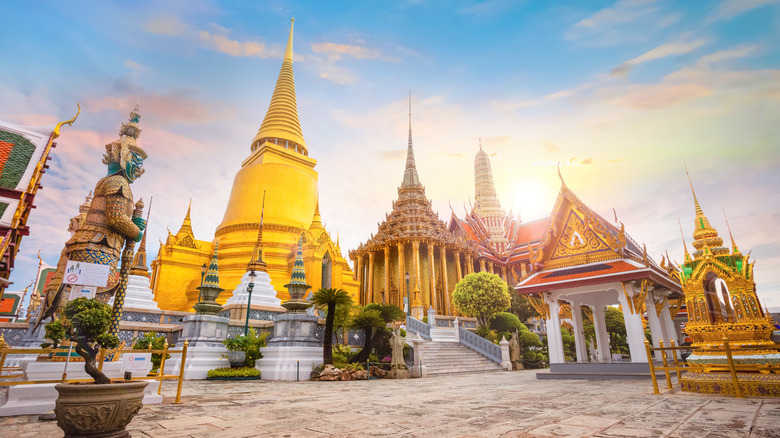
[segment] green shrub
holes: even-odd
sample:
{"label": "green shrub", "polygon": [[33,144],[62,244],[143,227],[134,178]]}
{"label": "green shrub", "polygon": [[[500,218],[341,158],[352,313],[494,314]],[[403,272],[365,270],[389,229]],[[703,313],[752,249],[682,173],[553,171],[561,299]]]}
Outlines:
{"label": "green shrub", "polygon": [[[145,350],[149,349],[156,350],[160,350],[164,349],[166,339],[164,335],[158,335],[156,332],[152,331],[145,334],[134,339],[134,343],[132,349],[137,350]],[[151,362],[153,366],[150,373],[156,373],[159,369],[162,359],[162,353],[153,353],[152,355]],[[170,358],[170,354],[166,354],[166,360]]]}
{"label": "green shrub", "polygon": [[261,374],[260,370],[251,367],[247,367],[233,368],[227,367],[225,368],[220,368],[209,370],[207,373],[207,378],[231,378],[254,377],[259,377]]}
{"label": "green shrub", "polygon": [[242,351],[246,352],[245,366],[254,368],[256,360],[262,358],[262,355],[260,351],[261,348],[266,346],[266,339],[270,333],[266,332],[259,335],[254,328],[250,328],[247,335],[236,336],[232,338],[228,338],[222,341],[228,351]]}
{"label": "green shrub", "polygon": [[65,328],[61,321],[53,321],[45,326],[45,338],[53,341],[50,343],[42,343],[40,348],[48,348],[50,347],[57,348],[65,337],[66,335]]}
{"label": "green shrub", "polygon": [[500,312],[492,317],[489,325],[490,329],[500,332],[505,332],[524,331],[528,331],[528,329],[519,319],[516,315],[506,312]]}

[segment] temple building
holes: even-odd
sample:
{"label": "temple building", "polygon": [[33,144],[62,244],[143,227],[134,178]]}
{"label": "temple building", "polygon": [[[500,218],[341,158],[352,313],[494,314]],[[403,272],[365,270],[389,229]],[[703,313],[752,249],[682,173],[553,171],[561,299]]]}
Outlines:
{"label": "temple building", "polygon": [[474,271],[480,272],[485,271],[499,275],[510,285],[516,284],[517,280],[529,271],[530,248],[538,246],[547,223],[547,218],[525,223],[521,222],[520,215],[507,214],[502,208],[495,189],[489,155],[483,150],[480,142],[480,148],[475,157],[475,204],[462,219],[452,212],[448,229],[453,234],[472,241],[476,246],[478,255],[472,260]]}
{"label": "temple building", "polygon": [[[285,301],[289,296],[284,286],[292,272],[299,237],[303,234],[303,258],[307,277],[314,291],[322,287],[342,288],[353,294],[358,290],[354,275],[338,246],[323,227],[318,208],[318,173],[314,168],[317,161],[309,156],[309,147],[304,139],[298,115],[293,70],[293,27],[292,23],[281,69],[267,112],[258,132],[249,144],[249,152],[236,176],[223,219],[215,233],[215,242],[219,243],[220,272],[221,286],[226,289],[217,300],[223,305],[238,285],[246,283],[247,267],[256,244],[261,215],[261,204],[265,204],[263,239],[263,260],[279,298]],[[190,311],[197,298],[203,264],[207,263],[213,251],[214,242],[199,240],[192,234],[189,211],[177,235],[170,235],[165,243],[161,243],[157,259],[152,264],[155,296],[162,309]]]}
{"label": "temple building", "polygon": [[620,306],[623,311],[631,362],[647,363],[644,344],[645,328],[648,324],[656,347],[662,340],[667,346],[671,340],[679,340],[679,329],[673,325],[673,319],[682,301],[682,289],[678,283],[669,278],[667,270],[653,261],[648,255],[644,247],[640,247],[625,231],[623,225],[612,224],[589,208],[569,189],[561,177],[561,188],[541,241],[537,247],[531,249],[529,270],[515,287],[517,293],[528,295],[534,308],[546,319],[551,373],[558,372],[556,365],[565,363],[561,329],[562,318],[568,319],[573,327],[577,362],[588,362],[590,356],[586,348],[581,309],[587,306],[593,317],[596,339],[588,341],[595,346],[595,361],[607,363],[612,361],[604,316],[606,306]]}
{"label": "temple building", "polygon": [[[750,254],[742,254],[734,240],[730,228],[731,248],[723,247],[723,240],[703,212],[691,183],[695,212],[693,240],[694,253],[690,254],[685,244],[684,263],[678,268],[672,264],[668,268],[671,277],[682,286],[688,311],[688,321],[685,327],[686,332],[692,339],[693,352],[687,359],[690,369],[683,376],[680,382],[684,391],[735,395],[734,378],[738,379],[742,393],[753,396],[780,396],[780,375],[766,371],[771,367],[777,368],[780,358],[771,336],[774,329],[772,317],[759,301],[753,274],[754,262],[750,262]],[[731,341],[731,354],[735,363],[757,365],[761,372],[738,372],[735,377],[725,370],[713,370],[711,364],[726,364],[728,360],[723,339]]]}
{"label": "temple building", "polygon": [[402,183],[398,190],[398,199],[392,203],[392,211],[378,227],[377,233],[348,254],[355,264],[359,286],[359,304],[364,305],[370,303],[394,304],[421,320],[423,310],[434,309],[439,315],[453,315],[451,296],[456,284],[466,275],[475,271],[474,261],[479,254],[475,244],[467,238],[457,236],[448,231],[447,226],[433,211],[417,172],[413,148],[410,109],[409,136],[406,163]]}

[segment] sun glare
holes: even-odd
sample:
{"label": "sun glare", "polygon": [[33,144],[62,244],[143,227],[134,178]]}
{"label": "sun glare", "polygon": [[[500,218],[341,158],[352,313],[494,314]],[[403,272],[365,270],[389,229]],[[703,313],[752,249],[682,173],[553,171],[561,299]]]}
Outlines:
{"label": "sun glare", "polygon": [[512,191],[512,198],[514,202],[514,212],[515,216],[519,212],[523,221],[535,220],[549,215],[555,200],[555,191],[542,182],[535,180],[522,180],[514,184]]}

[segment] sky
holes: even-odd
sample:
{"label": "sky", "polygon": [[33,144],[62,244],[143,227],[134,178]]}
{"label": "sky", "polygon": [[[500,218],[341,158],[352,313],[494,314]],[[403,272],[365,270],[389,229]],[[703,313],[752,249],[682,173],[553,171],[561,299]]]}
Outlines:
{"label": "sky", "polygon": [[72,127],[63,127],[28,223],[31,234],[22,241],[10,289],[23,289],[35,276],[38,249],[47,263],[54,266],[68,236],[68,222],[105,170],[101,160],[105,144],[113,140],[136,102],[142,111],[140,143],[148,153],[144,175],[131,186],[137,199],[153,197],[148,243],[150,261],[168,231],[177,232],[192,197],[192,226],[197,239],[211,241],[224,213],[232,182],[265,115],[281,64],[291,18],[295,17],[294,64],[299,116],[310,156],[318,161],[320,208],[325,226],[340,242],[344,257],[372,234],[391,208],[404,173],[410,89],[415,154],[419,176],[439,217],[448,222],[452,210],[461,217],[474,195],[474,159],[480,144],[491,157],[495,185],[502,207],[529,221],[549,216],[559,190],[558,162],[567,185],[590,207],[607,219],[617,216],[633,239],[645,244],[656,262],[666,253],[679,263],[684,256],[680,225],[690,251],[695,215],[684,160],[704,213],[729,245],[725,216],[740,250],[753,253],[759,296],[770,307],[780,306],[780,39],[780,0],[740,0],[488,1],[409,0],[360,2],[249,1],[12,1],[0,2],[0,16],[7,17],[0,31],[0,120],[26,126],[51,126],[74,115],[79,101],[83,111]]}

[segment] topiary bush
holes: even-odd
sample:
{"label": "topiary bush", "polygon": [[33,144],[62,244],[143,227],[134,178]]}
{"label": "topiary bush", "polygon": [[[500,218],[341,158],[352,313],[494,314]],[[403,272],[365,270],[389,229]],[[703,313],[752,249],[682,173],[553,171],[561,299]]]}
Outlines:
{"label": "topiary bush", "polygon": [[261,371],[252,367],[244,367],[236,368],[226,367],[224,368],[220,368],[209,370],[207,373],[207,380],[253,380],[260,379]]}
{"label": "topiary bush", "polygon": [[499,312],[490,319],[490,328],[499,332],[514,332],[515,330],[520,331],[528,331],[528,328],[519,319],[516,315],[508,312]]}

